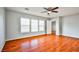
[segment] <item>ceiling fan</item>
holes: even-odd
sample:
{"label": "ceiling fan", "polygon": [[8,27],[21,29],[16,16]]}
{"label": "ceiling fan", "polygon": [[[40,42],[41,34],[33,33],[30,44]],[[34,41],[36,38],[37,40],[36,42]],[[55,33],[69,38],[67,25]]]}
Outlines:
{"label": "ceiling fan", "polygon": [[53,7],[55,8],[50,7],[46,8],[45,7],[43,8],[47,11],[43,11],[40,13],[47,13],[50,17],[50,14],[54,12],[54,13],[58,13],[58,11],[54,11],[60,7]]}

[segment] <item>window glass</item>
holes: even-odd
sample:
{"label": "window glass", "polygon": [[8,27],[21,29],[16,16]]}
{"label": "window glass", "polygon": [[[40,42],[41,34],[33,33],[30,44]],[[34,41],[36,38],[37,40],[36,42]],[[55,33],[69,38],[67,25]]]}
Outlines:
{"label": "window glass", "polygon": [[32,19],[31,22],[31,32],[38,32],[38,20],[36,20]]}
{"label": "window glass", "polygon": [[39,31],[45,31],[45,21],[41,20],[39,20]]}
{"label": "window glass", "polygon": [[21,33],[28,32],[30,32],[30,19],[26,18],[21,18]]}

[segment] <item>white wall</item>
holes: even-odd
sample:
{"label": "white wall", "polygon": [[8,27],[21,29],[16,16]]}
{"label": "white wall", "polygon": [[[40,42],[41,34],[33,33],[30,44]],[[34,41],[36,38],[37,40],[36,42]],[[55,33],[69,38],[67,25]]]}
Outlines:
{"label": "white wall", "polygon": [[37,18],[35,19],[41,19],[46,20],[47,18],[40,17],[31,15],[29,15],[21,13],[8,10],[6,10],[6,18],[7,22],[6,20],[7,24],[7,40],[9,40],[23,37],[27,37],[36,35],[45,34],[45,32],[41,32],[37,33],[38,32],[34,33],[30,33],[24,34],[20,33],[20,27],[19,20],[20,22],[20,17],[24,17],[28,18],[26,17],[31,18],[35,18],[33,19]]}
{"label": "white wall", "polygon": [[1,8],[0,6],[0,51],[1,51],[5,43],[5,12],[4,8]]}
{"label": "white wall", "polygon": [[79,38],[79,15],[77,14],[78,15],[69,16],[61,18],[63,19],[63,21],[62,19],[63,23],[62,26],[63,24],[62,33],[63,35],[68,36]]}

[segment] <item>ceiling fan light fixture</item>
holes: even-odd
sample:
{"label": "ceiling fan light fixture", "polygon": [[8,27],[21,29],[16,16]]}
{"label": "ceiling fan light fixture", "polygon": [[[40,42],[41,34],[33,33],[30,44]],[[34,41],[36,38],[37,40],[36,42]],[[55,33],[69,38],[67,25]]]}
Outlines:
{"label": "ceiling fan light fixture", "polygon": [[51,12],[52,11],[48,11],[49,15]]}
{"label": "ceiling fan light fixture", "polygon": [[53,7],[55,8],[50,7],[46,8],[47,7],[43,8],[47,11],[43,11],[42,13],[46,13],[45,12],[49,15],[52,13],[58,13],[58,11],[54,11],[59,8],[57,7]]}

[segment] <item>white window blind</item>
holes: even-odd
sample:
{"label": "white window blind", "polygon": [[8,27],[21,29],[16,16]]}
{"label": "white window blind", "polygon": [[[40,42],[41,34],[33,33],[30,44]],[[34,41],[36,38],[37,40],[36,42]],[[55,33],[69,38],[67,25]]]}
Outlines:
{"label": "white window blind", "polygon": [[41,20],[39,20],[39,31],[45,31],[45,21]]}
{"label": "white window blind", "polygon": [[21,30],[20,28],[21,32],[21,33],[25,33],[36,32],[45,31],[45,21],[43,20],[32,19],[26,18],[21,18],[20,20]]}
{"label": "white window blind", "polygon": [[32,19],[31,22],[31,32],[38,32],[38,20]]}
{"label": "white window blind", "polygon": [[21,33],[30,32],[30,19],[28,18],[21,18]]}

